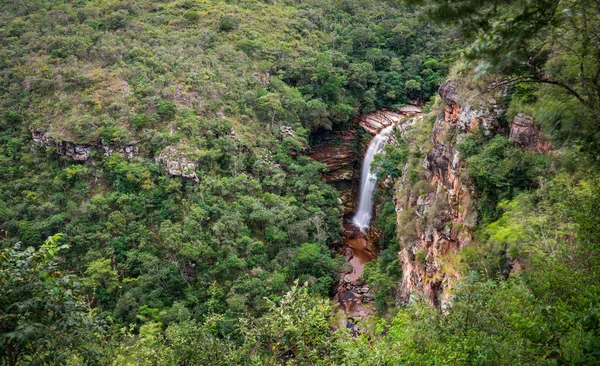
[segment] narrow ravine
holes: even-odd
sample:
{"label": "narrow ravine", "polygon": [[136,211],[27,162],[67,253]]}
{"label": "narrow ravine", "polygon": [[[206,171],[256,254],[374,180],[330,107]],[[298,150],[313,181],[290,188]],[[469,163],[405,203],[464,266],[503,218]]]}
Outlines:
{"label": "narrow ravine", "polygon": [[[374,175],[369,172],[375,155],[383,150],[384,146],[392,140],[395,125],[402,136],[406,129],[415,122],[421,114],[417,106],[406,106],[395,111],[383,110],[362,115],[349,122],[344,130],[324,131],[311,147],[309,156],[326,165],[324,180],[338,189],[342,206],[343,234],[343,245],[336,248],[339,254],[345,255],[349,268],[341,276],[340,280],[333,292],[333,299],[339,306],[339,311],[345,315],[346,323],[342,325],[359,331],[360,320],[375,313],[373,303],[375,295],[368,285],[359,280],[367,263],[377,256],[377,232],[370,227],[374,216],[373,193],[377,186]],[[369,142],[364,137],[363,131],[372,136]]]}
{"label": "narrow ravine", "polygon": [[[345,314],[350,319],[362,318],[373,313],[373,309],[371,303],[374,298],[374,294],[368,286],[362,285],[359,279],[363,271],[365,264],[374,258],[374,254],[370,248],[367,235],[373,215],[373,193],[377,185],[376,176],[372,173],[371,168],[375,155],[382,152],[383,148],[388,142],[394,130],[394,124],[390,124],[374,136],[370,143],[362,163],[360,179],[358,208],[352,218],[346,217],[344,221],[344,239],[346,256],[352,269],[344,275],[337,289],[336,298]],[[353,326],[349,320],[348,326]]]}

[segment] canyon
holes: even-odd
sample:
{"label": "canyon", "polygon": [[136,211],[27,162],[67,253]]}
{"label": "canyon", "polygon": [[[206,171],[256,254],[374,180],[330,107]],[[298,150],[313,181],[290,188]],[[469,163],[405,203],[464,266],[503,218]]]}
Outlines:
{"label": "canyon", "polygon": [[[437,99],[428,117],[433,119],[427,147],[421,146],[425,157],[419,162],[409,162],[403,168],[404,174],[394,182],[389,178],[377,183],[393,187],[393,200],[397,216],[398,239],[401,245],[398,258],[402,268],[402,279],[398,282],[396,301],[400,303],[412,302],[414,294],[423,294],[431,304],[444,309],[449,303],[450,290],[460,275],[455,254],[473,241],[473,232],[477,223],[477,197],[467,173],[467,165],[455,147],[466,135],[481,132],[487,136],[504,133],[517,146],[544,153],[551,151],[552,147],[532,117],[519,112],[507,126],[501,126],[500,117],[506,112],[502,104],[502,90],[491,93],[472,93],[473,87],[461,77],[441,84]],[[372,141],[389,136],[389,143],[397,144],[397,135],[411,145],[409,130],[417,123],[422,123],[424,118],[419,107],[410,105],[394,111],[384,110],[361,115],[338,129],[319,133],[309,152],[309,156],[325,165],[324,180],[338,189],[343,209],[341,227],[343,242],[336,250],[346,257],[350,269],[344,273],[334,292],[334,299],[347,314],[360,318],[373,313],[374,291],[359,280],[365,265],[378,255],[378,233],[368,227],[372,216],[377,214],[377,202],[372,201],[371,196],[376,183],[371,180],[369,188],[361,192],[359,182],[372,179],[365,163],[388,142],[382,142],[369,153],[368,148]],[[130,160],[139,153],[137,145],[113,146],[104,143],[80,144],[55,140],[43,132],[33,131],[33,141],[77,161],[85,161],[91,158],[95,150],[106,157],[117,151]],[[169,174],[198,182],[193,161],[180,154],[176,148],[166,148],[155,159]],[[411,182],[406,172],[416,168],[420,170],[420,179]],[[359,207],[359,197],[363,197],[363,207]],[[392,125],[396,126],[397,133],[392,133]]]}
{"label": "canyon", "polygon": [[[409,303],[422,294],[430,304],[442,309],[449,307],[451,290],[461,274],[456,253],[472,243],[477,220],[477,195],[468,174],[468,166],[457,149],[457,144],[469,134],[482,133],[486,136],[505,134],[517,146],[537,152],[549,152],[552,147],[532,117],[518,113],[507,126],[501,126],[501,116],[505,116],[502,90],[488,93],[472,93],[475,87],[462,79],[455,79],[441,84],[435,104],[427,117],[433,120],[428,136],[428,146],[412,147],[417,150],[421,149],[424,156],[421,160],[407,162],[403,169],[404,174],[394,182],[388,178],[378,184],[393,185],[393,201],[397,216],[397,236],[401,248],[398,255],[403,277],[397,284],[396,303]],[[423,116],[416,107],[410,106],[396,112],[384,111],[363,115],[353,120],[345,130],[328,132],[312,149],[309,155],[327,166],[325,180],[338,188],[343,207],[342,230],[345,245],[338,251],[346,257],[351,269],[344,274],[335,291],[334,299],[351,319],[359,319],[374,313],[372,302],[374,297],[373,290],[361,282],[360,277],[365,264],[377,256],[377,233],[368,227],[369,218],[357,224],[355,213],[361,210],[357,202],[361,192],[358,184],[368,174],[362,161],[372,159],[367,152],[370,141],[376,140],[383,131],[396,123],[402,139],[411,139],[410,129],[417,123],[423,123]],[[419,170],[419,179],[410,179],[408,172],[412,169]],[[370,209],[374,203],[366,201]],[[377,215],[377,201],[373,209]],[[397,143],[393,137],[389,143]],[[409,145],[416,142],[406,140]]]}
{"label": "canyon", "polygon": [[323,179],[340,189],[340,199],[344,209],[342,219],[342,234],[344,238],[344,246],[338,251],[344,255],[351,269],[344,273],[335,291],[334,299],[349,319],[348,327],[355,327],[354,321],[374,313],[372,304],[374,297],[373,291],[360,280],[365,264],[375,258],[377,251],[377,234],[370,230],[373,207],[372,195],[377,183],[374,175],[369,171],[374,155],[382,151],[384,145],[395,141],[394,133],[396,129],[402,131],[421,117],[420,108],[413,106],[402,111],[381,111],[361,116],[350,122],[350,129],[327,133],[323,139],[312,147],[310,156],[328,166]]}
{"label": "canyon", "polygon": [[[421,165],[421,180],[411,183],[405,173],[395,187],[394,200],[398,219],[397,228],[402,250],[398,254],[402,269],[402,280],[398,285],[397,302],[412,302],[415,295],[424,294],[429,303],[441,309],[447,308],[450,304],[451,289],[460,277],[460,265],[457,255],[460,250],[472,244],[474,231],[478,222],[477,203],[478,198],[468,173],[468,166],[456,147],[468,134],[481,133],[489,138],[499,134],[509,137],[516,146],[539,152],[547,152],[551,150],[550,144],[531,116],[519,113],[505,126],[502,120],[508,118],[504,105],[505,90],[483,91],[468,78],[456,78],[441,84],[438,97],[432,111],[434,120],[430,136],[429,146]],[[407,164],[403,171],[408,171],[411,167]]]}

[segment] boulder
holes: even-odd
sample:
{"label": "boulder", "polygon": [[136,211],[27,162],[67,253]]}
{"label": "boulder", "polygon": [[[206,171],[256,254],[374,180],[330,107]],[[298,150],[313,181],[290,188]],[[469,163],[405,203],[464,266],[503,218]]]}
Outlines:
{"label": "boulder", "polygon": [[166,148],[156,157],[155,161],[163,167],[171,176],[180,176],[184,178],[190,179],[196,182],[200,182],[196,174],[196,169],[198,164],[197,160],[192,158],[189,154],[178,149],[174,145]]}
{"label": "boulder", "polygon": [[510,132],[510,138],[513,140],[514,144],[520,147],[527,148],[540,152],[546,152],[551,150],[551,144],[545,137],[541,129],[536,126],[534,118],[520,112],[513,120]]}
{"label": "boulder", "polygon": [[452,82],[448,81],[441,84],[438,90],[438,93],[442,99],[446,104],[450,106],[459,104],[459,97],[456,91],[456,86]]}

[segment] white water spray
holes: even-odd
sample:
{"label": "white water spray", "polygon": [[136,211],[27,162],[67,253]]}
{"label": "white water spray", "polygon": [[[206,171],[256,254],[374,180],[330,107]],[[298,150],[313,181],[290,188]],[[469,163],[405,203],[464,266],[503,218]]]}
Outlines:
{"label": "white water spray", "polygon": [[381,130],[379,134],[374,137],[371,142],[364,158],[361,170],[361,177],[359,195],[359,204],[357,212],[353,219],[353,224],[363,232],[365,232],[369,227],[372,217],[373,203],[373,199],[372,195],[376,185],[376,176],[371,171],[371,166],[374,156],[382,151],[383,148],[388,141],[390,136],[393,131],[394,125],[391,125]]}

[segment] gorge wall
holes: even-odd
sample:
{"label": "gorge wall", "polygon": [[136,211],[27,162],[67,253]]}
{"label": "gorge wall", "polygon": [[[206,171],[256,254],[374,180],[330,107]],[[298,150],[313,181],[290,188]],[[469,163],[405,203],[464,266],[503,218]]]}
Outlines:
{"label": "gorge wall", "polygon": [[531,116],[520,113],[507,124],[501,121],[506,119],[504,103],[505,90],[486,91],[464,78],[443,83],[439,89],[439,95],[433,108],[435,115],[429,139],[430,146],[424,159],[419,162],[419,179],[409,179],[407,172],[414,167],[408,162],[404,168],[404,173],[395,186],[394,199],[397,215],[397,227],[401,250],[398,254],[402,269],[402,279],[398,285],[397,302],[412,302],[414,294],[424,294],[430,303],[443,309],[449,301],[449,290],[460,276],[459,263],[456,255],[458,251],[472,243],[474,230],[477,223],[477,195],[468,175],[468,166],[457,150],[457,145],[467,134],[482,133],[489,137],[499,133],[510,137],[515,145],[539,152],[549,151],[551,147]]}
{"label": "gorge wall", "polygon": [[[68,157],[77,162],[85,162],[89,160],[93,160],[94,153],[100,153],[100,156],[108,157],[115,153],[119,153],[130,160],[142,155],[137,140],[131,143],[123,146],[120,145],[108,144],[103,141],[97,141],[90,143],[83,144],[59,139],[53,137],[44,132],[38,131],[32,131],[32,140],[40,146],[51,151],[55,152],[59,155]],[[198,166],[198,160],[193,158],[193,153],[188,152],[186,147],[183,143],[182,146],[170,146],[165,148],[155,157],[155,161],[171,176],[177,176],[197,182],[200,182],[195,170]]]}

